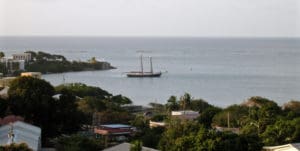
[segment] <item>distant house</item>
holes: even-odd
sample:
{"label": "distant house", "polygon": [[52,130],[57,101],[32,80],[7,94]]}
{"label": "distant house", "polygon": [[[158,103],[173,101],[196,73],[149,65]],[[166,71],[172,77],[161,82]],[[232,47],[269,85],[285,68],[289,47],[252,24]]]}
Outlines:
{"label": "distant house", "polygon": [[[115,146],[102,150],[104,151],[130,151],[131,144],[127,143],[121,143],[123,144],[119,144]],[[151,148],[145,147],[143,146],[141,151],[158,151],[158,150]]]}
{"label": "distant house", "polygon": [[41,73],[39,72],[22,72],[21,75],[23,77],[30,77],[39,78],[40,80],[41,76]]}
{"label": "distant house", "polygon": [[263,151],[299,151],[300,149],[300,143],[293,143],[291,144],[282,145],[276,146],[265,146],[263,147]]}
{"label": "distant house", "polygon": [[176,117],[181,119],[190,120],[197,118],[200,114],[198,112],[189,110],[183,110],[181,111],[172,111],[171,113],[172,117]]}
{"label": "distant house", "polygon": [[133,135],[136,130],[136,128],[129,125],[119,124],[108,124],[106,125],[101,125],[95,128],[94,129],[94,133],[103,137],[103,136],[107,138],[109,139],[107,140],[121,141],[125,141],[127,138],[128,137]]}
{"label": "distant house", "polygon": [[41,149],[41,130],[40,128],[30,124],[21,121],[17,121],[12,123],[4,125],[0,127],[0,145],[8,145],[12,143],[18,143],[16,144],[22,143],[26,143],[30,149],[31,148],[34,151],[40,151]]}
{"label": "distant house", "polygon": [[15,60],[22,60],[26,61],[26,62],[31,60],[32,58],[31,57],[31,53],[22,53],[18,54],[13,54],[12,56],[14,61]]}

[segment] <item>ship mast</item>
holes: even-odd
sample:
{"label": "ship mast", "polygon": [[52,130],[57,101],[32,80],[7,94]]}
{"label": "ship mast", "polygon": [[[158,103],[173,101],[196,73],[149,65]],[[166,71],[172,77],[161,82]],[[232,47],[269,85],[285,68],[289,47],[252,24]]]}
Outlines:
{"label": "ship mast", "polygon": [[143,74],[144,73],[143,70],[143,59],[142,58],[143,56],[141,54],[140,58],[141,64],[141,73]]}
{"label": "ship mast", "polygon": [[150,72],[153,73],[152,58],[151,56],[150,59]]}

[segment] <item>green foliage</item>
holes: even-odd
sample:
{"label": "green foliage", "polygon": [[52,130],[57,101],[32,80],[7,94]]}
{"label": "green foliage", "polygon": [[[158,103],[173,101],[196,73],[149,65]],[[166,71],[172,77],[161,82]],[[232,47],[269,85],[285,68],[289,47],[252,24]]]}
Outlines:
{"label": "green foliage", "polygon": [[106,110],[102,112],[100,112],[94,113],[94,116],[97,116],[99,120],[98,119],[97,123],[102,124],[120,123],[128,124],[134,117],[127,112],[125,111]]}
{"label": "green foliage", "polygon": [[43,130],[44,134],[51,135],[52,131],[51,132],[52,127],[48,127],[54,124],[53,120],[55,119],[55,102],[52,97],[54,94],[54,88],[47,82],[43,80],[35,78],[29,77],[19,77],[12,81],[8,92],[9,98],[9,105],[12,112],[17,115],[23,116],[27,120],[33,122],[34,125],[40,126]]}
{"label": "green foliage", "polygon": [[87,96],[82,99],[80,99],[77,103],[78,105],[78,109],[82,112],[86,114],[91,115],[95,112],[100,112],[105,110],[106,108],[106,106],[104,102],[100,99],[96,97],[88,96]]}
{"label": "green foliage", "polygon": [[177,100],[176,96],[169,96],[171,97],[167,100],[167,104],[165,105],[168,112],[171,113],[169,112],[173,111],[179,110],[179,104]]}
{"label": "green foliage", "polygon": [[182,96],[181,96],[179,101],[180,109],[183,110],[190,109],[191,107],[191,95],[188,93],[186,93]]}
{"label": "green foliage", "polygon": [[111,97],[110,96],[110,100],[115,103],[121,105],[133,104],[132,103],[132,101],[128,98],[124,96],[120,95],[116,95]]}
{"label": "green foliage", "polygon": [[266,131],[262,134],[262,137],[264,141],[265,146],[266,145],[279,145],[282,143],[288,143],[292,140],[291,139],[290,137],[293,135],[291,135],[294,131],[294,130],[291,124],[287,121],[284,121],[280,120],[276,122],[275,125],[271,125],[267,127]]}
{"label": "green foliage", "polygon": [[182,97],[181,95],[179,102],[176,97],[177,96],[169,96],[171,97],[167,100],[167,104],[165,104],[165,107],[169,114],[171,111],[182,110],[191,110],[195,111],[202,112],[207,108],[212,107],[212,105],[211,105],[204,100],[202,99],[192,99],[191,95],[189,93],[185,93]]}
{"label": "green foliage", "polygon": [[143,147],[144,146],[152,148],[158,148],[158,145],[163,133],[166,130],[162,127],[156,127],[149,129],[145,130],[143,135],[142,135],[141,139],[143,143]]}
{"label": "green foliage", "polygon": [[57,130],[57,134],[71,134],[80,130],[80,128],[81,124],[85,122],[85,118],[82,112],[80,112],[77,108],[76,98],[71,92],[67,90],[63,90],[59,98],[60,99],[56,101],[55,108],[56,111],[55,114],[56,119],[55,120],[56,125],[55,126]]}
{"label": "green foliage", "polygon": [[132,142],[130,147],[130,151],[141,151],[142,149],[142,142],[138,140],[137,140],[133,142]]}
{"label": "green foliage", "polygon": [[13,144],[2,146],[0,146],[0,151],[31,151],[33,150],[29,148],[27,144],[23,143],[19,143],[21,144]]}
{"label": "green foliage", "polygon": [[29,77],[20,77],[11,82],[10,88],[8,92],[9,96],[9,106],[13,114],[21,116],[25,118],[25,121],[41,127],[42,131],[42,135],[43,143],[47,143],[48,138],[54,137],[60,134],[67,134],[76,132],[79,129],[83,119],[83,114],[77,110],[77,106],[75,97],[72,93],[65,89],[61,91],[61,95],[58,101],[53,98],[54,92],[54,88],[47,82],[43,80],[35,78]]}
{"label": "green foliage", "polygon": [[202,99],[195,99],[197,100],[192,100],[190,104],[191,104],[190,110],[191,108],[191,110],[200,112],[200,113],[204,111],[208,108],[212,107],[213,106],[209,104],[209,103]]}
{"label": "green foliage", "polygon": [[224,126],[226,127],[228,124],[228,114],[230,118],[230,127],[237,127],[241,126],[241,119],[242,119],[248,115],[248,107],[236,105],[233,105],[226,108],[222,111],[216,114],[213,118],[213,125]]}
{"label": "green foliage", "polygon": [[203,111],[202,112],[198,118],[197,119],[199,123],[203,124],[206,128],[210,128],[212,124],[212,120],[215,115],[222,111],[222,109],[217,107],[209,107],[207,108]]}
{"label": "green foliage", "polygon": [[64,89],[66,89],[73,93],[75,95],[84,98],[82,97],[91,96],[96,97],[100,99],[103,99],[109,96],[111,96],[111,94],[104,90],[98,87],[88,86],[84,84],[80,83],[69,83],[71,84],[66,84],[60,85],[55,88],[55,90],[59,93]]}
{"label": "green foliage", "polygon": [[192,121],[186,122],[181,122],[176,120],[170,122],[168,128],[163,134],[161,139],[159,143],[159,149],[163,151],[204,151],[209,150],[214,151],[219,150],[230,151],[251,150],[250,146],[255,149],[260,150],[262,146],[254,147],[258,142],[254,142],[253,143],[254,139],[246,138],[242,136],[232,133],[226,132],[218,132],[214,130],[210,130],[205,128],[204,126]]}
{"label": "green foliage", "polygon": [[6,113],[8,105],[8,101],[4,99],[0,98],[0,117],[4,117]]}
{"label": "green foliage", "polygon": [[4,52],[0,52],[0,58],[6,57],[5,56]]}
{"label": "green foliage", "polygon": [[92,63],[86,62],[79,62],[75,61],[71,62],[67,60],[64,56],[58,55],[52,55],[48,53],[42,52],[40,52],[36,53],[32,51],[28,51],[27,53],[31,53],[33,60],[25,65],[27,71],[37,72],[48,73],[58,73],[72,71],[96,70],[112,69],[110,68],[112,68],[109,63],[103,62],[97,62],[95,59]]}
{"label": "green foliage", "polygon": [[54,140],[55,147],[57,151],[98,151],[103,149],[103,144],[99,143],[101,142],[94,139],[78,135],[72,135],[70,136],[62,136]]}
{"label": "green foliage", "polygon": [[167,115],[161,114],[157,114],[155,115],[150,119],[153,121],[158,121],[156,122],[164,121],[167,117]]}

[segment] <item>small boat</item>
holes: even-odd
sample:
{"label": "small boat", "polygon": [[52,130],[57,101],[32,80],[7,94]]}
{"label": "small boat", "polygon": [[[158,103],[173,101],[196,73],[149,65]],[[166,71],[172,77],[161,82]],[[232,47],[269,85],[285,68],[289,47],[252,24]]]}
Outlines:
{"label": "small boat", "polygon": [[160,72],[153,72],[152,61],[152,57],[150,57],[150,72],[144,72],[143,67],[143,58],[142,54],[140,58],[141,64],[141,71],[135,71],[127,72],[127,77],[160,77],[162,73]]}

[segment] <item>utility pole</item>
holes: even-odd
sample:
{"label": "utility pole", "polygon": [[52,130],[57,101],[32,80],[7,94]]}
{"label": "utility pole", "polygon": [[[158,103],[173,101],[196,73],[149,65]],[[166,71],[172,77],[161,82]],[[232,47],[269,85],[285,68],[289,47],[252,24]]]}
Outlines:
{"label": "utility pole", "polygon": [[227,116],[227,123],[229,129],[230,127],[230,113],[228,111]]}

